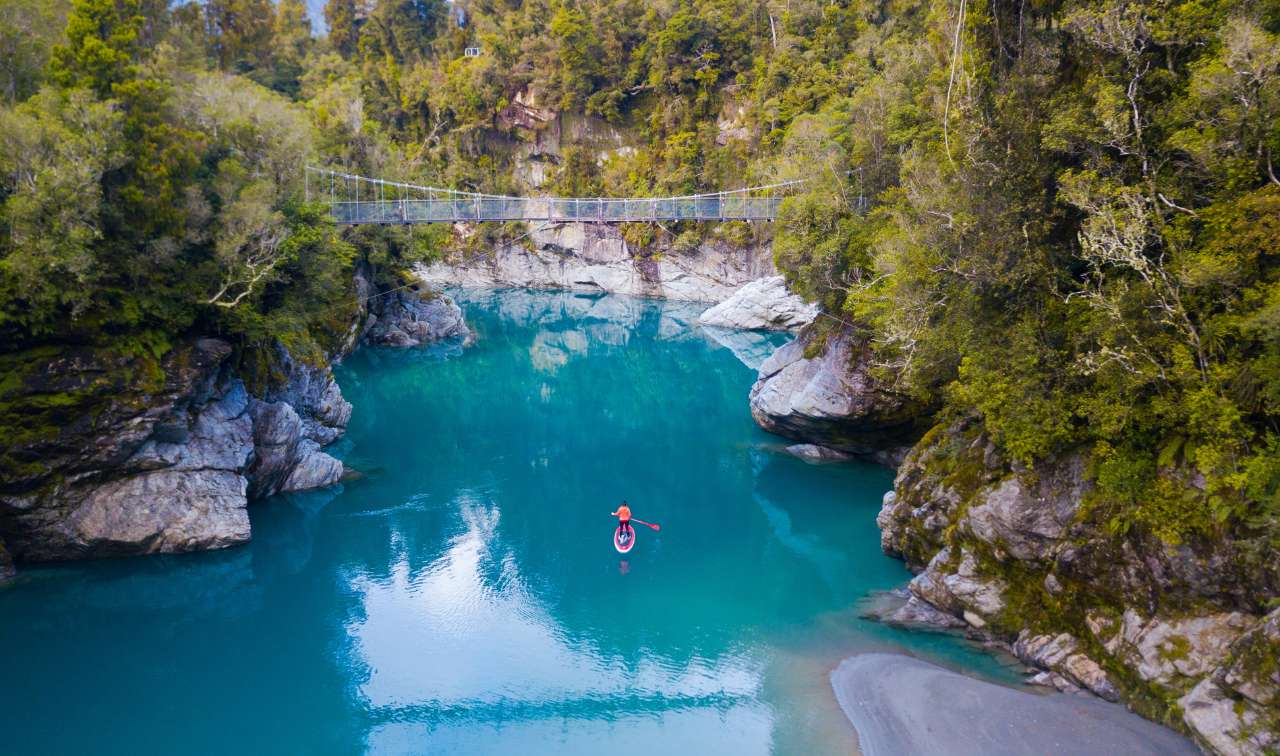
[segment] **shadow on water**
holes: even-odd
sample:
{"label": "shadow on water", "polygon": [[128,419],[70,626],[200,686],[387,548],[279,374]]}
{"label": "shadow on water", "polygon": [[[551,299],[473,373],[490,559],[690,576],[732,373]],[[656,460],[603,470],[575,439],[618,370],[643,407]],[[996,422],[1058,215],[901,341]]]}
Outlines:
{"label": "shadow on water", "polygon": [[[907,634],[860,620],[854,607],[869,592],[900,586],[910,575],[880,552],[874,517],[892,474],[870,464],[810,465],[781,452],[781,443],[755,428],[745,402],[759,359],[786,337],[704,330],[695,324],[703,306],[618,297],[510,291],[459,293],[477,341],[406,350],[361,349],[336,371],[355,412],[347,437],[335,450],[366,476],[323,492],[277,497],[252,506],[253,543],[221,553],[94,563],[29,570],[22,586],[0,593],[0,647],[12,656],[5,670],[22,683],[0,692],[18,750],[121,752],[180,744],[187,752],[294,750],[302,752],[641,753],[664,747],[703,753],[845,753],[853,738],[830,693],[826,672],[851,651],[888,647],[1000,678],[999,664],[951,637]],[[638,527],[637,548],[623,560],[612,550],[612,509],[625,497],[640,518],[662,523],[661,533]]]}

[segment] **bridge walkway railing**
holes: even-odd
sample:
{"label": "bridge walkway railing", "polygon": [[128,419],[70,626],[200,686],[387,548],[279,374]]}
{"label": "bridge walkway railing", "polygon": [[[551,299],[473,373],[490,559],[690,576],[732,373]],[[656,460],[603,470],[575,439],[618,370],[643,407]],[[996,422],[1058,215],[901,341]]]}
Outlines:
{"label": "bridge walkway railing", "polygon": [[727,194],[682,198],[632,199],[584,198],[574,199],[546,198],[466,197],[442,199],[408,199],[361,201],[335,201],[331,206],[335,222],[342,224],[404,224],[442,222],[524,221],[565,222],[601,222],[768,220],[776,219],[781,197],[752,197]]}

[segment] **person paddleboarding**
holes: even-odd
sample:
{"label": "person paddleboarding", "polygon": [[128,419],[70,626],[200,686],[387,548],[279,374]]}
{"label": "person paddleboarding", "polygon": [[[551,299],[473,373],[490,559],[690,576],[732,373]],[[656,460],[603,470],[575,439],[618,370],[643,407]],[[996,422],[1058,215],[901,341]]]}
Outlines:
{"label": "person paddleboarding", "polygon": [[610,514],[618,517],[619,523],[619,529],[624,538],[630,538],[634,537],[634,532],[630,524],[631,516],[631,511],[627,503],[624,499],[616,511]]}
{"label": "person paddleboarding", "polygon": [[[612,516],[617,516],[620,521],[614,535],[614,543],[616,550],[620,553],[628,553],[635,544],[635,532],[631,525],[632,519],[630,507],[624,499],[617,510],[611,513]],[[656,531],[661,528],[657,524],[647,523],[636,519],[635,522],[645,525]]]}
{"label": "person paddleboarding", "polygon": [[635,544],[634,531],[630,525],[631,515],[630,509],[625,499],[617,510],[610,514],[618,517],[619,523],[614,535],[614,546],[619,553],[627,554]]}

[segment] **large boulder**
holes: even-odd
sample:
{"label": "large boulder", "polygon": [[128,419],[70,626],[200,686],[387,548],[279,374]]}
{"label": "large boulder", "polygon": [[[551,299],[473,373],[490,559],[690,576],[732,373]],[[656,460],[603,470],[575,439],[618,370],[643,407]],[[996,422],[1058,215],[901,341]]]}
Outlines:
{"label": "large boulder", "polygon": [[823,335],[811,327],[801,333],[800,337],[779,348],[761,366],[750,396],[751,413],[764,430],[793,439],[863,456],[891,456],[913,443],[920,436],[920,420],[926,409],[894,391],[873,374],[869,351],[864,337],[850,327],[842,327]]}
{"label": "large boulder", "polygon": [[332,485],[340,480],[345,471],[341,462],[319,449],[341,437],[351,416],[353,406],[345,400],[329,366],[309,364],[295,359],[282,347],[277,350],[276,360],[285,377],[265,390],[261,399],[252,399],[250,408],[253,424],[255,456],[247,472],[250,499],[264,498],[274,494]]}
{"label": "large boulder", "polygon": [[1118,701],[1120,697],[1119,691],[1099,664],[1083,652],[1080,642],[1067,632],[1054,635],[1037,635],[1024,628],[1013,645],[1014,652],[1024,663],[1063,675],[1076,685],[1086,689],[1108,701]]}
{"label": "large boulder", "polygon": [[734,292],[730,297],[705,311],[698,320],[701,325],[753,330],[796,330],[812,322],[818,315],[818,307],[789,292],[782,276],[772,276],[747,283]]}
{"label": "large boulder", "polygon": [[460,307],[448,296],[437,292],[402,289],[370,294],[368,308],[369,312],[364,338],[369,343],[386,346],[403,347],[423,345],[450,338],[464,338],[470,335]]}
{"label": "large boulder", "polygon": [[910,582],[908,587],[913,595],[964,620],[975,628],[983,628],[1003,611],[1006,605],[1007,582],[997,576],[988,574],[980,568],[977,560],[971,552],[962,549],[957,555],[948,547],[936,554],[927,567]]}
{"label": "large boulder", "polygon": [[[270,402],[254,401],[252,411],[254,439],[256,451],[252,466],[248,472],[250,483],[249,495],[253,498],[262,498],[277,493],[329,485],[338,481],[343,473],[342,463],[319,450],[319,444],[313,439],[306,436],[303,422],[292,406],[285,402]],[[312,485],[299,485],[290,481],[309,481]],[[306,468],[306,473],[299,475],[298,470]]]}

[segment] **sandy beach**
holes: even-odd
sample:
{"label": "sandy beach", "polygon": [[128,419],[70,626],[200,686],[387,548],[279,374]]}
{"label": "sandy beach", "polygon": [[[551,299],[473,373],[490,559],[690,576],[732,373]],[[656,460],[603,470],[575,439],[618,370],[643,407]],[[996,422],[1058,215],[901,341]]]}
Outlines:
{"label": "sandy beach", "polygon": [[1025,692],[968,677],[912,657],[883,653],[867,653],[845,659],[830,676],[837,701],[858,732],[861,752],[866,756],[903,756],[909,754],[935,754],[989,756],[1040,754],[1056,756],[1114,754],[1166,756],[1201,753],[1191,741],[1169,729],[1142,718],[1120,706],[1090,697],[1058,693],[1041,694]]}

